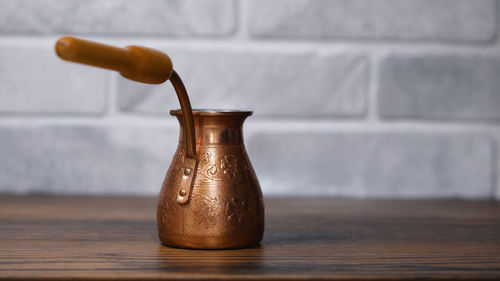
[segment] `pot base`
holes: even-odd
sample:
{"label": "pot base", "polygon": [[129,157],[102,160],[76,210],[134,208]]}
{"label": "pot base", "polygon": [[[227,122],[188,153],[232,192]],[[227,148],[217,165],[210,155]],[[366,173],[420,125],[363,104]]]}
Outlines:
{"label": "pot base", "polygon": [[253,247],[259,245],[262,239],[262,235],[252,234],[241,236],[190,236],[180,235],[164,234],[160,233],[159,237],[163,245],[168,247],[192,249],[232,249]]}

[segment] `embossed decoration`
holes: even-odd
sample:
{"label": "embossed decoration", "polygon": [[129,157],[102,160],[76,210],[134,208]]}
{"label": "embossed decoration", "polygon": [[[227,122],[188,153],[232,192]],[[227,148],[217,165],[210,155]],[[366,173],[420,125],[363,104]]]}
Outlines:
{"label": "embossed decoration", "polygon": [[234,155],[230,154],[228,155],[224,155],[223,159],[220,160],[220,167],[224,175],[227,175],[232,178],[237,177],[241,174],[238,163],[238,160]]}
{"label": "embossed decoration", "polygon": [[218,206],[218,201],[216,197],[210,197],[197,194],[195,195],[191,203],[194,204],[194,209],[193,207],[195,218],[195,222],[197,225],[201,225],[205,228],[211,228],[216,225],[216,221]]}
{"label": "embossed decoration", "polygon": [[168,207],[167,207],[164,205],[158,205],[158,210],[157,215],[158,213],[158,219],[161,224],[165,226],[169,226],[168,219]]}
{"label": "embossed decoration", "polygon": [[237,180],[242,180],[242,169],[237,157],[233,154],[229,153],[224,155],[220,158],[215,156],[209,151],[203,153],[203,155],[200,160],[199,169],[200,181],[204,182],[221,181],[230,178]]}
{"label": "embossed decoration", "polygon": [[158,218],[159,222],[163,225],[162,229],[167,233],[175,233],[180,231],[180,227],[181,227],[178,223],[174,218],[179,215],[180,215],[179,211],[176,205],[171,203],[167,201],[166,201],[161,204],[158,205]]}
{"label": "embossed decoration", "polygon": [[[181,134],[177,150],[162,188],[165,192],[160,194],[159,204],[169,203],[168,208],[159,210],[169,217],[158,216],[160,239],[164,244],[179,247],[206,249],[237,248],[255,245],[261,240],[264,227],[262,196],[259,184],[247,155],[243,142],[241,126],[243,120],[248,113],[233,112],[229,113],[224,112],[196,114],[195,119],[196,168],[190,174],[194,177],[193,188],[187,204],[179,204],[176,199],[180,191],[179,186],[185,176],[183,163],[185,158],[187,142],[183,141],[186,135],[183,127],[182,113],[176,111],[176,115],[181,125]],[[169,208],[176,208],[176,212],[171,212]]]}
{"label": "embossed decoration", "polygon": [[181,163],[183,163],[184,159],[184,151],[185,149],[181,146],[177,148],[177,153],[175,153],[173,158],[171,164],[170,168],[168,169],[166,177],[171,178],[175,176],[175,175],[182,174],[182,170]]}
{"label": "embossed decoration", "polygon": [[241,200],[237,197],[232,197],[230,201],[226,205],[226,212],[228,221],[233,225],[239,225],[243,223],[245,221],[247,213],[247,205],[245,201]]}

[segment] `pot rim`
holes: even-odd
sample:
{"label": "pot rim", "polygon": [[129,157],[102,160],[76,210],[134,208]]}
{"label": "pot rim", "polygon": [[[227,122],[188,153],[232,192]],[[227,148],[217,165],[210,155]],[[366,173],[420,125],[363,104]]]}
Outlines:
{"label": "pot rim", "polygon": [[[194,116],[249,116],[253,114],[253,111],[244,110],[224,109],[192,109],[193,115]],[[170,113],[173,116],[178,115],[182,115],[181,109],[177,109],[175,110],[171,110]]]}

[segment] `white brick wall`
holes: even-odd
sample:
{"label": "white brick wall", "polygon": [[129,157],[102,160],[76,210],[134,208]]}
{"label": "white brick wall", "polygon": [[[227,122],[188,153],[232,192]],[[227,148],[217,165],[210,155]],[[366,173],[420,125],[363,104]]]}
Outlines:
{"label": "white brick wall", "polygon": [[194,107],[252,109],[255,115],[246,121],[245,131],[247,147],[265,195],[324,195],[356,197],[475,198],[500,197],[499,179],[500,103],[500,4],[494,0],[233,0],[207,0],[201,1],[161,0],[140,1],[124,0],[0,0],[0,156],[0,193],[125,194],[157,195],[178,138],[178,124],[167,112],[179,106],[170,84],[150,86],[127,81],[115,73],[60,61],[53,52],[53,44],[59,35],[71,34],[120,46],[139,44],[161,49],[169,54],[187,86]]}

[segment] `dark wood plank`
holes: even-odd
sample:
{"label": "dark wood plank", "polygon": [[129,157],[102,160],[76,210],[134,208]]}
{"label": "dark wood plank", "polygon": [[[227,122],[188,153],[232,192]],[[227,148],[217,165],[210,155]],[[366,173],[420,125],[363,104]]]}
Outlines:
{"label": "dark wood plank", "polygon": [[208,280],[213,279],[239,280],[252,279],[329,279],[333,280],[434,279],[500,279],[500,203],[489,201],[421,201],[298,199],[270,199],[266,201],[266,231],[262,246],[248,249],[216,251],[182,250],[161,246],[156,236],[155,218],[156,198],[30,197],[0,196],[0,279],[125,279],[129,280],[190,279]]}

